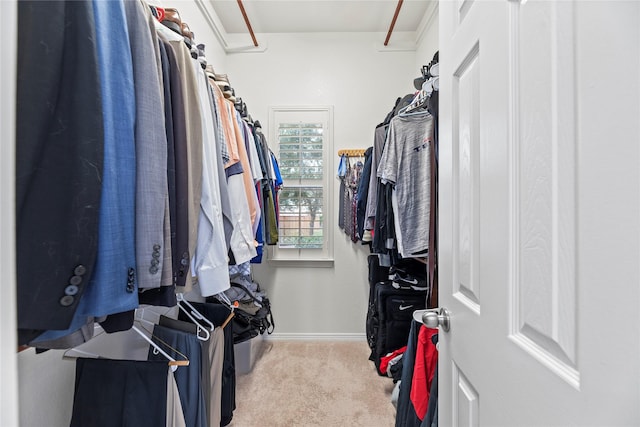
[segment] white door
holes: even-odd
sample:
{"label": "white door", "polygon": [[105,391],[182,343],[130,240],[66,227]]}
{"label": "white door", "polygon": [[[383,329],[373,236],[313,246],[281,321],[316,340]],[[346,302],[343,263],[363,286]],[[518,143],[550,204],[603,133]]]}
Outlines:
{"label": "white door", "polygon": [[459,0],[440,2],[441,113],[440,118],[440,306],[450,310],[450,332],[440,331],[439,418],[440,426],[586,426],[640,425],[640,124],[640,1],[507,1]]}

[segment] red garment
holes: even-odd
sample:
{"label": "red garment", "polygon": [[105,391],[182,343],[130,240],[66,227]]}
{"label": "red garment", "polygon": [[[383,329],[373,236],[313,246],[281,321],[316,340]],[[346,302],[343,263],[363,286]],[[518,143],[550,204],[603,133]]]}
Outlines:
{"label": "red garment", "polygon": [[432,336],[438,334],[438,329],[432,329],[422,325],[419,333],[411,387],[410,398],[412,404],[419,419],[423,420],[426,414],[428,407],[431,384],[433,380],[438,357],[438,353],[436,347],[432,341]]}
{"label": "red garment", "polygon": [[383,375],[387,375],[388,364],[392,359],[401,354],[405,352],[407,348],[407,346],[405,346],[388,354],[380,358],[380,371]]}

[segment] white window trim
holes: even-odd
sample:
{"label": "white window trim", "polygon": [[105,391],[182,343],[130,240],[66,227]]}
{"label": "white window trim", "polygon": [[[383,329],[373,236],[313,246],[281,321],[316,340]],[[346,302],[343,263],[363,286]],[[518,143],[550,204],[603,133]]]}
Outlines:
{"label": "white window trim", "polygon": [[281,267],[333,267],[334,261],[333,223],[334,214],[333,187],[331,180],[335,168],[333,156],[334,124],[333,106],[329,105],[321,106],[269,106],[269,138],[270,146],[279,159],[279,140],[277,132],[276,114],[282,113],[317,112],[326,113],[328,117],[328,122],[325,130],[323,144],[323,160],[324,170],[323,185],[325,201],[323,219],[324,228],[323,235],[326,248],[323,255],[317,256],[311,256],[313,250],[303,250],[279,249],[277,245],[268,247],[268,262]]}

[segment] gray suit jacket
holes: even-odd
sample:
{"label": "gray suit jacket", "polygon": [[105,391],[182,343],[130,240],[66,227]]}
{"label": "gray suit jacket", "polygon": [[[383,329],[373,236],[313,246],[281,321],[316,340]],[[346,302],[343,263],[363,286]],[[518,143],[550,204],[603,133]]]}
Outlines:
{"label": "gray suit jacket", "polygon": [[[170,42],[175,51],[181,71],[181,75],[184,91],[184,102],[187,125],[187,155],[188,167],[189,231],[189,253],[192,258],[194,254],[197,241],[200,206],[202,192],[203,150],[201,109],[199,103],[199,94],[195,77],[191,55],[184,42],[171,40]],[[186,279],[185,293],[190,289],[191,275],[189,274]]]}
{"label": "gray suit jacket", "polygon": [[[202,133],[202,120],[199,102],[199,98],[190,52],[187,48],[182,37],[165,28],[161,25],[155,25],[158,29],[160,38],[167,41],[173,52],[177,64],[179,81],[182,91],[181,100],[172,98],[172,103],[177,105],[182,101],[186,123],[186,158],[187,166],[186,170],[180,170],[176,164],[176,174],[186,174],[187,186],[187,227],[188,237],[187,268],[196,246],[202,187],[202,154],[203,150]],[[188,292],[191,288],[191,274],[187,271],[179,271],[177,285],[182,288],[178,292]],[[181,257],[180,262],[185,258]]]}
{"label": "gray suit jacket", "polygon": [[136,104],[136,123],[135,134],[137,174],[136,179],[136,215],[135,219],[136,233],[136,259],[139,288],[159,288],[161,284],[165,244],[165,209],[168,198],[167,173],[167,141],[164,129],[164,112],[161,88],[161,78],[158,72],[158,43],[154,28],[151,32],[150,24],[151,14],[149,8],[145,8],[140,1],[125,1],[125,8],[133,63]]}

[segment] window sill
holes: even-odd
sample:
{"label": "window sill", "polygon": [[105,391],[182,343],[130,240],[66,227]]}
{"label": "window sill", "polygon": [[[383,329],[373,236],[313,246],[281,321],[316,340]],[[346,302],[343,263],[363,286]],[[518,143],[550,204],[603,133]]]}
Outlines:
{"label": "window sill", "polygon": [[269,259],[267,262],[275,267],[292,268],[334,268],[334,259]]}

